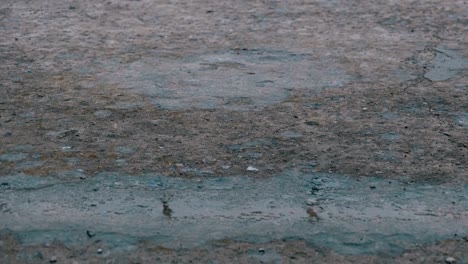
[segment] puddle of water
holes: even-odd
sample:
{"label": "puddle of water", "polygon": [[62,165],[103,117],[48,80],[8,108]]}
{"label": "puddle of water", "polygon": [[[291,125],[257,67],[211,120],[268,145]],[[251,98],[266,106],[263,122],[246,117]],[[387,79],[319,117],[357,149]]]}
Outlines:
{"label": "puddle of water", "polygon": [[230,50],[204,54],[188,56],[178,59],[171,59],[159,57],[148,57],[124,66],[105,62],[96,62],[95,67],[106,67],[106,73],[98,76],[101,82],[114,84],[134,91],[151,98],[155,105],[167,109],[209,109],[224,108],[240,110],[266,106],[280,103],[288,97],[288,90],[297,88],[316,89],[327,87],[341,87],[350,81],[351,77],[334,62],[330,61],[320,61],[307,54],[297,54],[287,51],[263,50],[242,50],[234,51]]}
{"label": "puddle of water", "polygon": [[444,81],[452,78],[462,71],[468,69],[468,59],[466,59],[460,54],[453,50],[450,50],[443,47],[438,47],[434,49],[437,53],[435,58],[432,63],[434,67],[425,73],[424,77],[432,81]]}
{"label": "puddle of water", "polygon": [[17,162],[25,159],[29,156],[27,154],[23,153],[8,153],[0,155],[0,161],[13,162]]}
{"label": "puddle of water", "polygon": [[400,139],[401,135],[397,133],[391,132],[387,133],[382,134],[382,138],[388,140],[396,140]]}
{"label": "puddle of water", "polygon": [[[468,185],[444,185],[414,184],[369,177],[359,179],[333,174],[304,173],[297,171],[287,171],[268,179],[256,179],[242,176],[225,178],[201,177],[193,179],[181,179],[150,175],[135,177],[106,173],[81,181],[60,183],[53,178],[39,178],[23,176],[3,176],[0,191],[0,201],[8,206],[9,211],[0,213],[0,229],[7,228],[20,233],[24,242],[33,243],[45,235],[70,243],[84,243],[81,239],[88,228],[98,235],[108,234],[109,243],[119,236],[135,239],[148,239],[169,247],[187,247],[200,246],[215,240],[228,238],[240,241],[262,242],[291,237],[303,239],[317,246],[348,254],[387,253],[398,253],[408,245],[415,243],[429,243],[439,239],[468,233]],[[82,232],[76,239],[67,232]],[[311,217],[310,208],[317,216]]]}
{"label": "puddle of water", "polygon": [[120,146],[118,146],[113,149],[120,154],[129,155],[135,153],[135,149],[134,149],[130,147]]}
{"label": "puddle of water", "polygon": [[382,118],[383,118],[387,120],[394,120],[399,118],[398,114],[394,112],[386,111],[381,114]]}
{"label": "puddle of water", "polygon": [[15,168],[18,170],[22,170],[34,168],[43,166],[45,163],[42,161],[27,161],[17,164]]}
{"label": "puddle of water", "polygon": [[464,127],[464,128],[468,128],[468,112],[466,112],[461,114],[457,117],[456,121],[458,125]]}

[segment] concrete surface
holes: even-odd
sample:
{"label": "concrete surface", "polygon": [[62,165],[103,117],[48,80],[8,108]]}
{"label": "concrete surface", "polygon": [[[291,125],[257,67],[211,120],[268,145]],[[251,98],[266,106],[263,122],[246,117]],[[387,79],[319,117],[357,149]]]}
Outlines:
{"label": "concrete surface", "polygon": [[468,56],[467,41],[468,9],[465,1],[179,1],[117,0],[110,1],[6,0],[0,1],[0,214],[0,263],[323,263],[442,263],[447,262],[468,263],[468,190],[466,169],[468,138]]}

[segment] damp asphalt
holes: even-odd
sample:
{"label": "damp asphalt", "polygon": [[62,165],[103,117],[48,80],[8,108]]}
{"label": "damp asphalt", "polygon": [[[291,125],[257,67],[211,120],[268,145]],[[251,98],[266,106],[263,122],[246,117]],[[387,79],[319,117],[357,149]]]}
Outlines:
{"label": "damp asphalt", "polygon": [[291,169],[268,179],[255,179],[247,176],[229,177],[202,177],[195,179],[180,179],[154,175],[127,176],[109,172],[103,172],[91,179],[69,178],[35,178],[19,175],[3,177],[1,185],[2,217],[2,227],[16,232],[25,244],[59,241],[72,245],[85,245],[90,242],[85,231],[90,230],[101,240],[111,245],[108,250],[121,250],[135,246],[138,241],[147,240],[168,247],[192,248],[227,238],[254,243],[264,243],[275,240],[288,239],[302,239],[315,246],[330,249],[343,254],[401,254],[409,244],[428,243],[466,233],[468,226],[467,204],[468,185],[441,184],[437,185],[366,177],[354,177],[325,173],[306,173]]}
{"label": "damp asphalt", "polygon": [[119,0],[99,1],[49,0],[45,1],[3,0],[0,4],[0,263],[81,263],[172,263],[311,263],[310,259],[331,263],[467,263],[468,233],[468,67],[467,10],[465,1],[339,1],[303,1]]}

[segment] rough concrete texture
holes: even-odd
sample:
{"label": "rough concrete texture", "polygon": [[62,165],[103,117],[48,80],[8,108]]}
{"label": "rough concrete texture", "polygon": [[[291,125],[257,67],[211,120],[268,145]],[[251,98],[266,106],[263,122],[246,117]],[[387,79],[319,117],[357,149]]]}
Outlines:
{"label": "rough concrete texture", "polygon": [[364,263],[442,263],[447,262],[468,263],[468,177],[466,170],[468,149],[468,10],[466,1],[222,1],[200,0],[189,1],[113,0],[108,1],[72,0],[2,0],[0,8],[0,263],[187,263]]}

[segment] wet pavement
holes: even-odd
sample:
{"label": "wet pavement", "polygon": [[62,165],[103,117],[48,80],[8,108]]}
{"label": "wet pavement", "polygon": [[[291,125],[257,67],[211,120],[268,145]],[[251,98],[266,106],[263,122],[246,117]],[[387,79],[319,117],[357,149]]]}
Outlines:
{"label": "wet pavement", "polygon": [[[406,247],[416,243],[430,243],[440,239],[464,234],[468,225],[466,197],[468,186],[447,184],[433,185],[382,179],[370,177],[355,178],[332,174],[306,174],[295,171],[287,171],[268,179],[255,179],[247,177],[209,177],[190,180],[151,175],[134,177],[103,172],[91,179],[79,179],[75,182],[66,182],[51,178],[43,178],[33,181],[27,176],[9,176],[2,178],[2,224],[19,234],[24,243],[40,243],[58,240],[70,245],[89,242],[86,231],[91,229],[98,239],[110,244],[109,250],[134,246],[140,238],[171,248],[177,247],[191,248],[228,237],[236,241],[259,243],[286,238],[300,238],[320,248],[329,248],[343,254],[402,253]],[[123,235],[129,238],[120,240]]]}
{"label": "wet pavement", "polygon": [[0,3],[0,221],[0,263],[171,263],[323,263],[468,263],[468,185],[466,167],[468,163],[468,87],[467,6],[463,1],[212,1],[181,1],[119,0],[111,1],[5,0]]}

